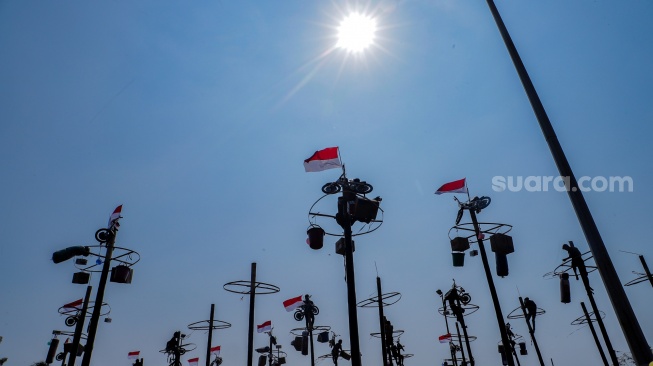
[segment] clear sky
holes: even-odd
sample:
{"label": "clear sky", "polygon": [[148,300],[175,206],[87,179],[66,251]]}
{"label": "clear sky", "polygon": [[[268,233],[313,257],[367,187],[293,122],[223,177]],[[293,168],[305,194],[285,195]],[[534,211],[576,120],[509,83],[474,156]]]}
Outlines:
{"label": "clear sky", "polygon": [[[105,300],[111,305],[111,323],[100,322],[92,362],[94,366],[130,365],[126,353],[138,349],[148,365],[165,365],[162,349],[175,330],[183,330],[199,348],[182,358],[205,357],[206,335],[186,330],[188,324],[209,318],[210,303],[216,304],[216,318],[234,325],[213,335],[227,365],[243,365],[246,359],[248,299],[222,290],[226,282],[249,279],[251,262],[257,262],[258,280],[281,287],[280,293],[257,297],[255,323],[271,320],[291,366],[310,363],[290,346],[290,329],[302,326],[281,306],[284,300],[309,292],[321,310],[315,324],[332,326],[349,349],[344,263],[328,236],[323,251],[312,251],[305,243],[309,208],[321,195],[320,186],[339,177],[339,170],[305,174],[302,162],[316,150],[339,145],[350,178],[366,179],[383,199],[384,223],[376,232],[356,238],[355,264],[358,299],[375,295],[377,269],[385,291],[402,292],[401,301],[385,310],[412,358],[405,365],[439,365],[449,352],[436,338],[446,332],[436,289],[448,289],[454,277],[482,309],[466,318],[478,366],[501,364],[496,345],[500,338],[480,257],[467,257],[464,268],[453,268],[448,235],[458,209],[451,196],[432,194],[442,183],[466,177],[472,194],[492,196],[492,204],[478,216],[481,221],[511,224],[516,253],[509,255],[510,276],[495,279],[504,315],[517,307],[519,295],[532,297],[547,313],[538,319],[537,336],[544,358],[557,366],[601,364],[588,328],[569,325],[581,314],[580,301],[588,302],[580,281],[572,281],[572,304],[559,303],[558,281],[542,278],[565,258],[560,245],[572,239],[583,251],[588,249],[566,192],[493,191],[492,177],[556,176],[556,168],[485,0],[283,1],[0,1],[0,234],[0,336],[0,357],[9,357],[8,365],[27,365],[45,358],[52,329],[67,330],[57,308],[84,295],[85,286],[72,284],[73,263],[52,264],[51,252],[72,245],[95,245],[93,235],[119,203],[125,206],[116,245],[140,252],[132,285],[107,284]],[[497,2],[577,177],[632,177],[634,192],[588,192],[585,196],[623,284],[643,271],[637,257],[620,250],[643,254],[653,267],[653,253],[648,236],[653,201],[652,130],[653,3],[646,0],[501,0]],[[337,23],[352,9],[375,15],[380,29],[374,46],[357,56],[334,48]],[[379,330],[375,310],[359,309],[359,328],[364,365],[380,364],[380,341],[368,335]],[[625,289],[649,343],[653,340],[650,285],[644,283]],[[590,277],[614,347],[625,352],[628,348],[597,272]],[[529,341],[529,355],[521,358],[523,366],[538,364]],[[323,199],[322,211],[335,211],[335,197]],[[524,321],[514,321],[515,333],[528,335]],[[267,344],[265,335],[255,334],[255,347]],[[315,344],[318,356],[330,352],[326,344]]]}

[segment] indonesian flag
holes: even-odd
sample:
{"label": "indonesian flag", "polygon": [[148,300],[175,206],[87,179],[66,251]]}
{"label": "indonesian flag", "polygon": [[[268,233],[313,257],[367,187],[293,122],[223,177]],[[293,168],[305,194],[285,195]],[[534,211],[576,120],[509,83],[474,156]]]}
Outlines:
{"label": "indonesian flag", "polygon": [[200,357],[195,357],[197,358],[188,359],[188,362],[190,366],[198,366],[199,358]]}
{"label": "indonesian flag", "polygon": [[449,193],[468,193],[468,190],[466,186],[466,178],[464,178],[459,180],[447,183],[441,186],[435,193],[436,194]]}
{"label": "indonesian flag", "polygon": [[111,215],[109,220],[108,227],[111,228],[118,219],[121,218],[120,213],[121,215],[122,205],[117,206],[114,211]]}
{"label": "indonesian flag", "polygon": [[301,295],[284,301],[283,304],[287,312],[293,311],[295,309],[304,304],[303,300]]}
{"label": "indonesian flag", "polygon": [[439,336],[439,342],[442,343],[448,343],[450,342],[452,337],[450,333],[447,333],[447,334]]}
{"label": "indonesian flag", "polygon": [[268,332],[272,330],[271,321],[269,320],[260,325],[257,325],[257,332],[259,333]]}
{"label": "indonesian flag", "polygon": [[221,346],[217,346],[210,348],[210,353],[215,354],[217,356],[221,355],[220,354]]}
{"label": "indonesian flag", "polygon": [[82,305],[83,301],[83,299],[79,299],[79,300],[74,301],[64,305],[63,308],[72,310],[73,309],[80,309],[79,307]]}
{"label": "indonesian flag", "polygon": [[140,352],[141,351],[133,351],[128,353],[128,359],[132,360],[137,359],[138,359]]}
{"label": "indonesian flag", "polygon": [[317,151],[309,158],[304,161],[305,172],[317,172],[342,166],[339,156],[338,151],[338,147],[330,147],[322,150]]}

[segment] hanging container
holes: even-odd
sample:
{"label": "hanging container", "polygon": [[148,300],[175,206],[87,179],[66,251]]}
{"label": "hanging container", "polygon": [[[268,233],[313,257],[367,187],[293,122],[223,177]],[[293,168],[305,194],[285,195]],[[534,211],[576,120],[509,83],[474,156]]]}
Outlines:
{"label": "hanging container", "polygon": [[469,249],[470,247],[469,241],[467,237],[456,237],[450,241],[451,245],[451,250],[457,252],[463,252]]}
{"label": "hanging container", "polygon": [[452,252],[453,266],[456,267],[460,267],[464,266],[464,262],[465,254],[464,252]]}
{"label": "hanging container", "polygon": [[323,240],[325,235],[325,231],[321,227],[317,225],[311,225],[307,231],[308,238],[307,242],[312,249],[317,250],[321,249],[323,246]]}
{"label": "hanging container", "polygon": [[491,248],[492,252],[506,255],[514,252],[514,248],[513,244],[512,237],[504,234],[497,233],[490,237]]}

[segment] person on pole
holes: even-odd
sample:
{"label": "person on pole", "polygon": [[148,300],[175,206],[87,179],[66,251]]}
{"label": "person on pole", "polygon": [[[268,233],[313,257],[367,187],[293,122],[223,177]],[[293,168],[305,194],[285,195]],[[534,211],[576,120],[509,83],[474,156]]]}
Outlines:
{"label": "person on pole", "polygon": [[338,358],[340,354],[342,351],[342,341],[340,338],[333,346],[331,352],[332,359],[335,366],[339,365],[338,364]]}
{"label": "person on pole", "polygon": [[[456,317],[458,322],[464,327],[466,327],[463,319],[463,315],[464,309],[457,304],[460,302],[460,296],[454,282],[452,289],[447,292],[444,297],[445,302],[446,302],[448,302],[452,312]],[[444,310],[446,313],[446,303],[445,303]]]}
{"label": "person on pole", "polygon": [[398,366],[403,366],[404,357],[401,353],[404,349],[403,344],[402,346],[398,339],[395,346],[395,344],[392,345],[392,352]]}
{"label": "person on pole", "polygon": [[578,279],[578,273],[579,271],[582,280],[587,289],[593,293],[593,289],[590,287],[589,282],[587,269],[581,253],[579,249],[571,244],[571,246],[567,244],[563,244],[562,249],[568,252],[568,257],[563,259],[563,260],[571,259],[571,266],[575,275],[577,281]]}
{"label": "person on pole", "polygon": [[532,330],[534,333],[535,329],[535,318],[537,314],[537,307],[536,303],[527,297],[524,299],[524,303],[526,322],[528,323],[532,318]]}
{"label": "person on pole", "polygon": [[314,303],[310,299],[310,295],[306,294],[303,301],[304,303],[303,308],[307,323],[307,327],[310,329],[313,329],[314,319],[315,319],[314,314]]}

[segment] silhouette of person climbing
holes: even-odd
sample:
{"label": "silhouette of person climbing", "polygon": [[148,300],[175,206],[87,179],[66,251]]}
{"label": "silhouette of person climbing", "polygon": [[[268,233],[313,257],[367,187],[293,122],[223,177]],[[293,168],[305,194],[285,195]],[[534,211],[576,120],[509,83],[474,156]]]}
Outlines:
{"label": "silhouette of person climbing", "polygon": [[527,297],[524,299],[524,303],[526,322],[528,323],[532,318],[532,330],[534,333],[535,329],[535,318],[537,314],[537,307],[536,303]]}
{"label": "silhouette of person climbing", "polygon": [[342,353],[342,342],[341,338],[338,342],[334,344],[332,350],[331,349],[331,354],[333,361],[334,365],[338,366],[338,358],[340,354],[341,351]]}
{"label": "silhouette of person climbing", "polygon": [[580,272],[581,279],[582,279],[587,289],[593,293],[593,289],[590,287],[589,282],[587,269],[580,250],[576,247],[575,247],[572,242],[571,246],[567,244],[563,244],[562,249],[568,252],[568,257],[563,259],[564,260],[571,259],[571,266],[575,275],[577,281],[578,279],[578,272]]}
{"label": "silhouette of person climbing", "polygon": [[403,366],[404,357],[401,353],[404,349],[403,344],[402,346],[398,340],[396,344],[392,344],[391,349],[393,356],[394,357],[397,364],[397,366]]}
{"label": "silhouette of person climbing", "polygon": [[[457,289],[454,283],[454,287],[445,294],[444,299],[447,303],[448,302],[452,312],[456,317],[458,322],[464,327],[466,327],[463,316],[464,309],[457,304],[460,302],[460,297]],[[445,303],[444,311],[446,311],[446,303]]]}
{"label": "silhouette of person climbing", "polygon": [[314,320],[314,304],[310,299],[310,295],[306,294],[303,301],[305,305],[302,305],[304,311],[304,315],[306,318],[308,328],[311,329],[313,328]]}

